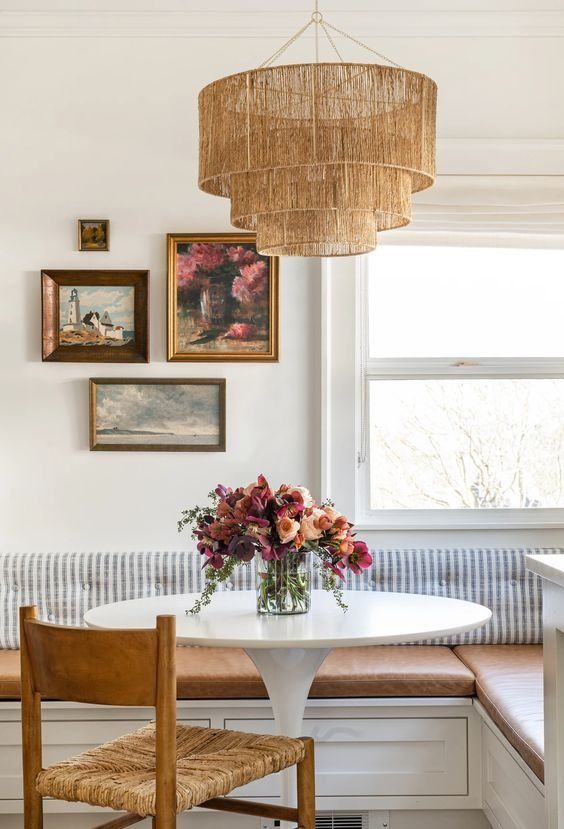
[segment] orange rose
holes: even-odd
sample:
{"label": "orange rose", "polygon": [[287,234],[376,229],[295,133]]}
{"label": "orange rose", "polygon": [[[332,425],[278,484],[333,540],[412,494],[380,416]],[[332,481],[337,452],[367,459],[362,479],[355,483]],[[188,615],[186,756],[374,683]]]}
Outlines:
{"label": "orange rose", "polygon": [[354,542],[349,537],[341,542],[339,549],[340,553],[344,555],[350,555],[354,550]]}
{"label": "orange rose", "polygon": [[332,507],[328,506],[324,508],[324,512],[333,523],[338,519],[341,518],[341,514],[336,510]]}

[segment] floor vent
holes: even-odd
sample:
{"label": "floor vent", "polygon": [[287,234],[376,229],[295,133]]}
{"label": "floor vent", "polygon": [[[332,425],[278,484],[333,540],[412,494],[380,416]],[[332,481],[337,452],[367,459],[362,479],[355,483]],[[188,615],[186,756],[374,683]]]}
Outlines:
{"label": "floor vent", "polygon": [[325,812],[316,814],[316,829],[368,829],[369,825],[369,817],[368,812]]}

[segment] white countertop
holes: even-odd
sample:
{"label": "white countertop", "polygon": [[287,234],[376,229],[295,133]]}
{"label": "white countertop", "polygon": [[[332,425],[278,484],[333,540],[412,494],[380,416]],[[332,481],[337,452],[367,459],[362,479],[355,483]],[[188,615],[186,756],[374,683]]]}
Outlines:
{"label": "white countertop", "polygon": [[553,554],[547,555],[540,554],[536,555],[528,555],[526,558],[526,563],[528,570],[546,579],[564,587],[564,554]]}

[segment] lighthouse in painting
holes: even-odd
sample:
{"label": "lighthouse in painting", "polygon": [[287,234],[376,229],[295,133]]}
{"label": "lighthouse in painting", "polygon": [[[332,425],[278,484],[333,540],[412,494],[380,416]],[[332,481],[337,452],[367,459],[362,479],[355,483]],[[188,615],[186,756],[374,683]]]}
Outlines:
{"label": "lighthouse in painting", "polygon": [[[126,335],[124,321],[120,324],[114,323],[110,314],[124,299],[123,293],[127,291],[126,297],[130,299],[130,305],[118,310],[117,314],[126,313],[128,323],[134,312],[134,296],[132,287],[121,289],[105,290],[92,286],[84,286],[80,289],[69,286],[63,289],[65,293],[60,296],[60,329],[59,340],[61,344],[93,346],[97,345],[116,346],[130,343],[133,339],[133,331],[129,330]],[[84,306],[91,309],[83,315]],[[100,300],[109,307],[100,306]]]}
{"label": "lighthouse in painting", "polygon": [[82,327],[80,308],[80,301],[78,292],[76,288],[73,288],[68,302],[68,311],[67,322],[65,325],[63,330],[80,330]]}

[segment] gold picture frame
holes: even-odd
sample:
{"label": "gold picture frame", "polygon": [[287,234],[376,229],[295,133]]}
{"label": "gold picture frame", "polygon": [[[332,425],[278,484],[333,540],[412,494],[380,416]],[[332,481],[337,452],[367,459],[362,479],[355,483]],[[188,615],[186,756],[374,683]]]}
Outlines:
{"label": "gold picture frame", "polygon": [[99,251],[106,252],[110,250],[110,219],[77,219],[78,246],[78,250],[82,252],[86,251],[91,252]]}
{"label": "gold picture frame", "polygon": [[170,232],[167,236],[168,289],[167,322],[167,361],[190,362],[278,362],[279,356],[279,258],[261,255],[256,251],[256,234],[224,233],[187,234]]}

